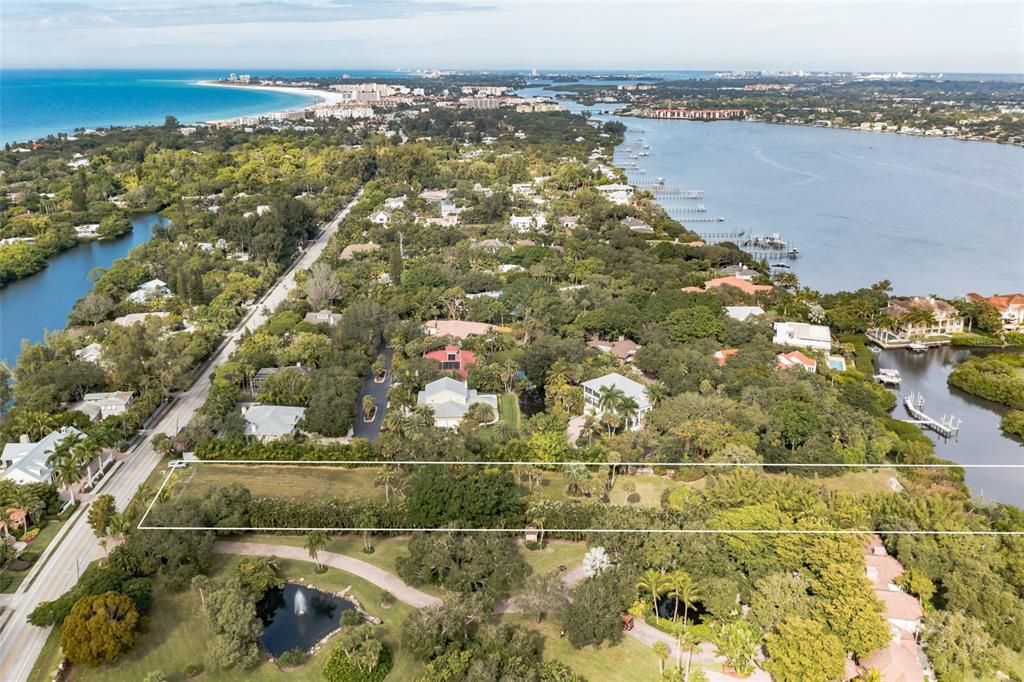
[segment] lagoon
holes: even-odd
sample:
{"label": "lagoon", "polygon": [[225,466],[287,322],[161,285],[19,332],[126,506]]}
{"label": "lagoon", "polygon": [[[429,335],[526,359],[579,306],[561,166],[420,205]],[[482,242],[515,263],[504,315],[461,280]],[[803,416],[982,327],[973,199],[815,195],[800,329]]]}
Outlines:
{"label": "lagoon", "polygon": [[12,366],[19,354],[22,338],[36,343],[42,340],[45,332],[63,329],[74,303],[91,289],[92,284],[88,279],[89,272],[98,267],[109,267],[114,260],[126,256],[131,249],[149,239],[155,226],[163,222],[163,218],[155,213],[132,217],[133,230],[122,238],[84,242],[49,259],[48,266],[38,273],[9,284],[0,290],[0,359]]}

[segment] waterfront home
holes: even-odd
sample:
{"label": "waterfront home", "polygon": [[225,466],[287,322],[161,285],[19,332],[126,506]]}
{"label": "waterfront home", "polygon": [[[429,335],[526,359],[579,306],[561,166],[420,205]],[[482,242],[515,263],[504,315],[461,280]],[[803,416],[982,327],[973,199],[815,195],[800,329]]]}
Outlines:
{"label": "waterfront home", "polygon": [[725,309],[727,315],[733,319],[740,321],[745,321],[752,316],[760,316],[765,314],[765,312],[760,306],[726,306]]}
{"label": "waterfront home", "polygon": [[99,421],[110,416],[124,415],[134,398],[134,393],[130,391],[119,391],[117,392],[98,392],[85,394],[81,401],[68,405],[68,411],[77,411],[87,415],[91,421]]}
{"label": "waterfront home", "polygon": [[652,234],[656,231],[651,226],[644,221],[634,217],[628,217],[621,220],[620,223],[632,231],[643,234]]}
{"label": "waterfront home", "polygon": [[739,353],[737,348],[727,348],[725,349],[721,349],[715,352],[713,356],[718,366],[721,367],[725,366],[729,358]]}
{"label": "waterfront home", "polygon": [[498,405],[497,396],[493,394],[479,394],[475,389],[469,389],[466,382],[444,377],[428,384],[417,394],[417,405],[427,406],[433,409],[435,425],[442,428],[457,428],[472,405],[477,404],[489,405],[493,410],[496,418],[498,412]]}
{"label": "waterfront home", "polygon": [[396,210],[404,208],[407,198],[405,194],[400,196],[386,198],[384,202],[385,208],[392,210]]}
{"label": "waterfront home", "polygon": [[615,204],[622,205],[628,204],[633,196],[635,190],[632,186],[624,184],[612,183],[613,184],[599,185],[594,188],[609,201]]}
{"label": "waterfront home", "polygon": [[166,282],[159,279],[153,279],[142,284],[134,291],[127,296],[127,301],[133,303],[144,304],[152,300],[169,296],[171,292]]}
{"label": "waterfront home", "polygon": [[781,353],[776,356],[777,364],[780,369],[787,369],[795,367],[799,367],[808,372],[815,372],[817,368],[817,361],[805,355],[799,351],[793,351],[785,353]]}
{"label": "waterfront home", "polygon": [[831,336],[830,327],[800,322],[775,322],[773,343],[777,345],[801,348],[809,348],[831,352]]}
{"label": "waterfront home", "polygon": [[984,297],[976,293],[968,293],[966,297],[971,302],[985,302],[995,307],[999,312],[1003,325],[1003,329],[1007,331],[1024,331],[1024,293],[999,294],[988,297]]}
{"label": "waterfront home", "polygon": [[468,375],[468,368],[475,363],[475,355],[472,351],[464,350],[458,346],[450,344],[443,348],[424,353],[423,356],[426,359],[434,360],[440,363],[442,372],[456,372],[462,379],[466,379]]}
{"label": "waterfront home", "polygon": [[645,415],[653,409],[653,405],[650,400],[645,386],[618,373],[611,373],[582,383],[584,393],[584,410],[585,414],[603,415],[608,408],[614,411],[615,407],[607,408],[601,405],[602,391],[607,392],[610,388],[620,392],[623,396],[634,400],[637,406],[636,415],[627,421],[626,427],[634,430],[641,427]]}
{"label": "waterfront home", "polygon": [[77,225],[72,228],[75,232],[77,238],[82,239],[89,239],[98,237],[99,223],[91,223],[87,224]]}
{"label": "waterfront home", "polygon": [[926,679],[921,651],[916,639],[923,616],[923,610],[918,600],[897,586],[896,579],[905,572],[902,563],[888,555],[879,535],[871,535],[868,540],[865,550],[866,576],[871,583],[877,598],[882,603],[892,636],[889,645],[861,661],[864,670],[876,669],[884,680],[899,680],[909,682],[922,682]]}
{"label": "waterfront home", "polygon": [[305,315],[304,321],[312,324],[321,325],[335,326],[341,322],[342,314],[333,312],[328,309],[323,309],[317,312],[310,312]]}
{"label": "waterfront home", "polygon": [[474,336],[481,336],[495,330],[500,330],[497,326],[486,323],[458,320],[431,320],[423,323],[422,328],[425,334],[432,336],[449,336],[461,339],[465,339]]}
{"label": "waterfront home", "polygon": [[74,352],[77,359],[99,365],[102,352],[102,346],[100,343],[94,342]]}
{"label": "waterfront home", "polygon": [[755,295],[761,293],[768,293],[773,291],[774,287],[770,285],[760,285],[754,284],[747,280],[731,275],[711,279],[704,282],[704,288],[707,290],[723,286],[728,286],[739,290],[749,295]]}
{"label": "waterfront home", "polygon": [[252,437],[261,441],[269,441],[288,437],[297,433],[299,422],[304,418],[305,408],[301,407],[256,404],[242,407],[242,415],[245,421],[244,435]]}
{"label": "waterfront home", "polygon": [[890,299],[885,313],[896,320],[895,331],[905,338],[940,336],[947,336],[964,331],[964,320],[955,307],[945,301],[930,296],[924,297],[898,298]]}
{"label": "waterfront home", "polygon": [[50,457],[61,442],[68,437],[82,438],[85,434],[74,427],[66,426],[52,432],[37,442],[31,442],[27,435],[22,435],[17,443],[8,443],[4,446],[0,460],[1,465],[0,480],[9,480],[16,484],[49,483],[53,478],[53,473],[48,463]]}
{"label": "waterfront home", "polygon": [[596,338],[587,342],[588,346],[604,353],[612,355],[619,359],[620,362],[628,363],[633,361],[640,346],[631,340],[624,337],[620,336],[617,341],[607,341]]}
{"label": "waterfront home", "polygon": [[717,272],[720,276],[732,276],[749,282],[753,281],[753,279],[761,274],[757,271],[749,268],[743,264],[733,265],[718,269]]}

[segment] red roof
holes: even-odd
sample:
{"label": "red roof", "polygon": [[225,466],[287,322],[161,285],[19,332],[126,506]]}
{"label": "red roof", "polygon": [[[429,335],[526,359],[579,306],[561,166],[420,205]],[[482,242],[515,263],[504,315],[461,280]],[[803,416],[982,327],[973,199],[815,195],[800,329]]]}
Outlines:
{"label": "red roof", "polygon": [[799,365],[808,371],[814,371],[817,366],[817,361],[805,355],[799,351],[792,351],[787,353],[781,353],[776,356],[778,364],[782,368],[787,368]]}
{"label": "red roof", "polygon": [[475,363],[475,355],[472,351],[464,350],[457,346],[453,345],[449,345],[444,348],[429,352],[424,354],[424,358],[435,360],[441,364],[443,370],[448,371],[455,371],[462,379],[466,379],[468,375],[468,367]]}
{"label": "red roof", "polygon": [[738,354],[738,349],[734,348],[720,349],[714,353],[714,357],[720,367],[725,365],[729,357]]}
{"label": "red roof", "polygon": [[751,295],[759,293],[772,291],[774,287],[770,285],[757,285],[735,276],[725,276],[709,280],[704,283],[705,289],[708,289],[721,286],[729,286],[740,290]]}
{"label": "red roof", "polygon": [[1015,307],[1024,307],[1024,293],[1000,294],[988,297],[984,297],[976,293],[970,293],[966,295],[968,299],[976,302],[980,301],[984,301],[989,303],[1001,311],[1005,311],[1012,306]]}

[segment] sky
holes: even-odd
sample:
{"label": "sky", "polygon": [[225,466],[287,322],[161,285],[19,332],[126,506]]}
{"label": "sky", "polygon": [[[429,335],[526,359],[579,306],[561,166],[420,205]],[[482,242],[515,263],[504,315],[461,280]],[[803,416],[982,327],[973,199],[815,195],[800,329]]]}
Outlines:
{"label": "sky", "polygon": [[695,2],[591,0],[587,2],[483,0],[0,0],[0,66],[7,68],[221,68],[234,70],[311,69],[475,69],[718,70],[751,69],[990,73],[1024,73],[1024,1],[906,2],[805,0],[801,2]]}

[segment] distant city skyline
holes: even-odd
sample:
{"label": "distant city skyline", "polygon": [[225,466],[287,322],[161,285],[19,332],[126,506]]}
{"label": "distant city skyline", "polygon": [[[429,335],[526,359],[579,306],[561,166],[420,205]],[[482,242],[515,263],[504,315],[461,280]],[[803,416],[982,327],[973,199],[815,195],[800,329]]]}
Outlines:
{"label": "distant city skyline", "polygon": [[1004,73],[1024,73],[1024,2],[608,2],[519,2],[507,0],[232,0],[214,1],[122,0],[9,0],[0,5],[2,65],[9,68],[201,68],[267,70],[280,69],[537,69],[546,70],[767,70]]}

